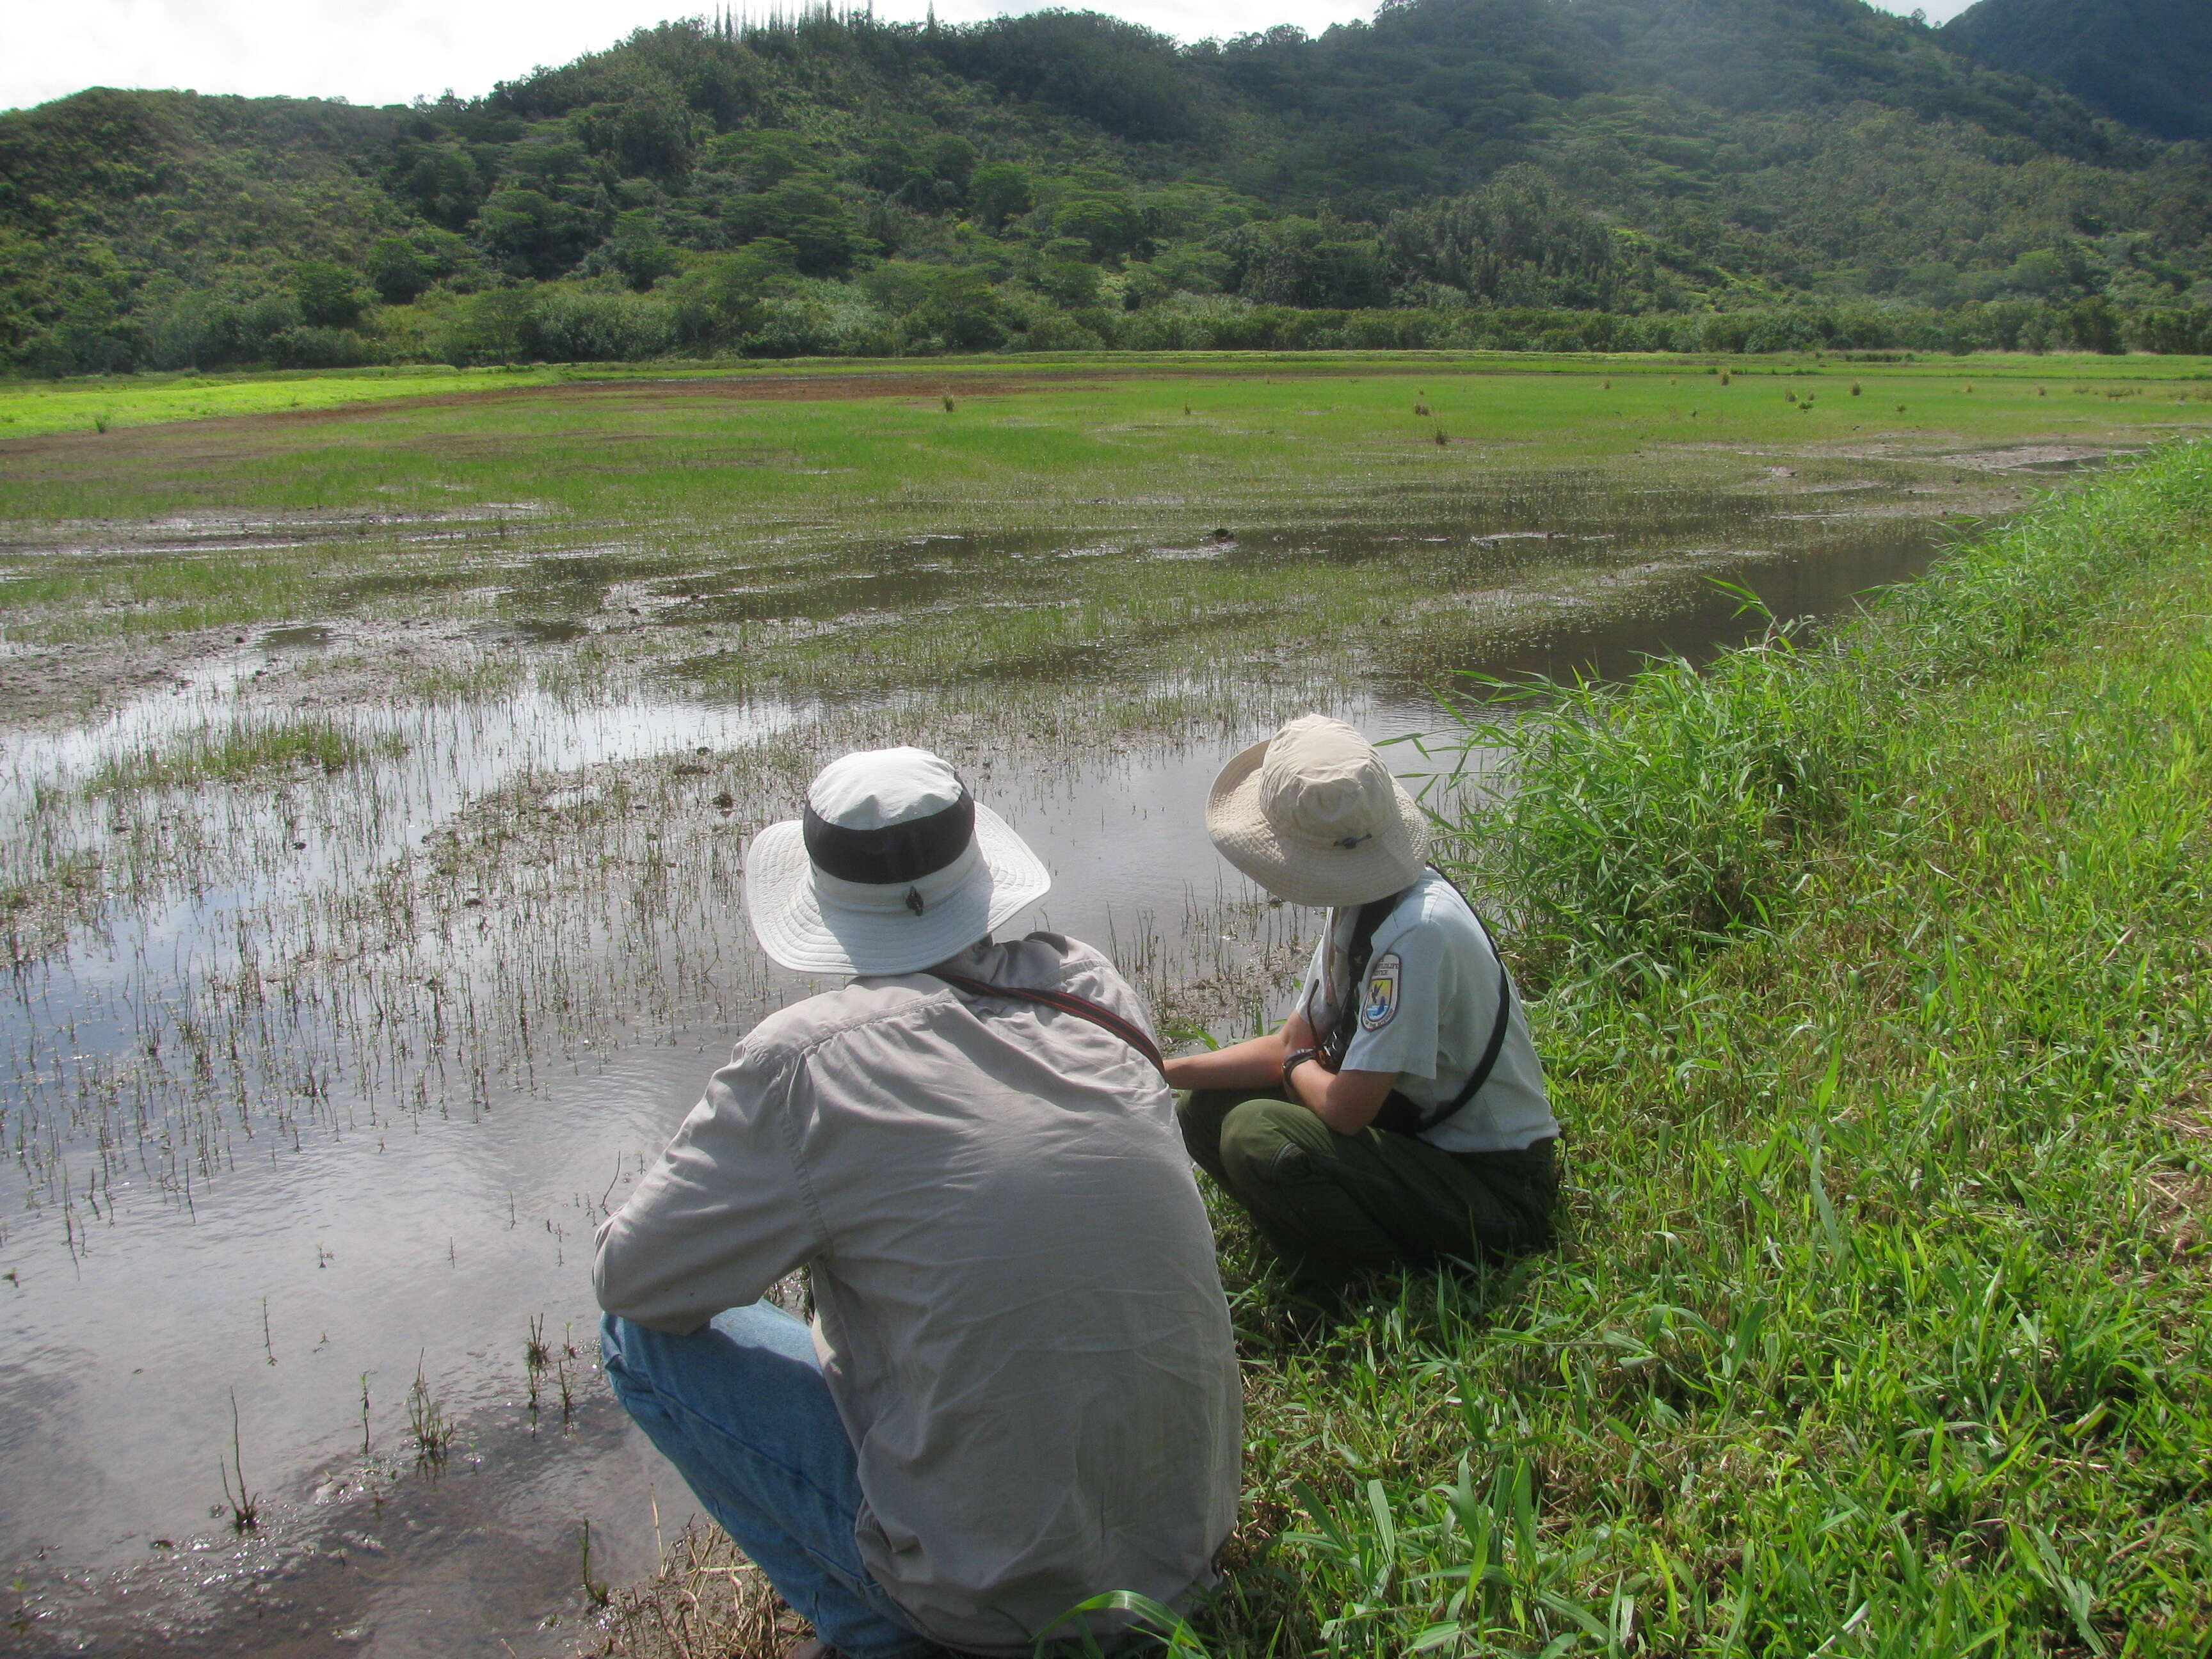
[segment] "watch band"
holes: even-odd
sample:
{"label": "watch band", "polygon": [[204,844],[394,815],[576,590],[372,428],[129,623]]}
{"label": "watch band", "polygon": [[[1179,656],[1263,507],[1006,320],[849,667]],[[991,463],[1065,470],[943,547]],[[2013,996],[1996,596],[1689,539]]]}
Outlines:
{"label": "watch band", "polygon": [[1317,1057],[1318,1049],[1310,1047],[1290,1051],[1285,1055],[1281,1073],[1285,1098],[1294,1103],[1297,1098],[1292,1081],[1292,1074],[1298,1066]]}

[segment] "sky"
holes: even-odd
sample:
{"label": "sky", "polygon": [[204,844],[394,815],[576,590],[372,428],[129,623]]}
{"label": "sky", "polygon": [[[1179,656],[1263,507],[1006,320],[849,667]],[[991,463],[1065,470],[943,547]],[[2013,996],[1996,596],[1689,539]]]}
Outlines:
{"label": "sky", "polygon": [[[210,93],[334,96],[364,104],[398,103],[451,89],[465,97],[483,94],[497,82],[610,45],[634,28],[712,8],[707,0],[0,0],[0,109],[33,105],[91,86],[190,88]],[[1332,23],[1371,15],[1372,4],[1336,0],[1088,0],[1088,4],[1185,40],[1234,35],[1291,21],[1315,33]],[[1020,0],[938,0],[939,20],[959,22],[1036,7]],[[920,19],[927,0],[878,0],[878,17]],[[1918,0],[1936,23],[1963,9],[1971,0]],[[1895,0],[1884,9],[1906,12],[1917,0]]]}

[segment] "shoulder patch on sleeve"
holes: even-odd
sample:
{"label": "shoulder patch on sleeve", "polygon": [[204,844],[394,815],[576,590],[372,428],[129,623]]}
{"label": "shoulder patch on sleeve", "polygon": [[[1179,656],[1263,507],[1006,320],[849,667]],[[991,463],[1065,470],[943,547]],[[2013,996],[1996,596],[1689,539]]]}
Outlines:
{"label": "shoulder patch on sleeve", "polygon": [[1397,953],[1390,951],[1376,960],[1370,970],[1360,1013],[1360,1024],[1363,1030],[1374,1031],[1388,1024],[1395,1016],[1399,1006],[1402,963]]}

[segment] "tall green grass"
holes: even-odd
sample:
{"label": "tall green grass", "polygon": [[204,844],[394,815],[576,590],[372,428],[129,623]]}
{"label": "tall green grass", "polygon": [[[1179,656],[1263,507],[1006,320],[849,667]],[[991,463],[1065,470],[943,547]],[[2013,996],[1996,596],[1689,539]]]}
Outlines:
{"label": "tall green grass", "polygon": [[1894,743],[1920,739],[1930,690],[2000,672],[2082,627],[2119,584],[2200,534],[2206,449],[2192,445],[2087,490],[2049,501],[1997,537],[1958,550],[1916,583],[1891,591],[1857,623],[1809,642],[1784,618],[1754,647],[1727,653],[1702,672],[1680,663],[1656,665],[1625,690],[1609,684],[1490,685],[1497,702],[1542,705],[1543,717],[1469,722],[1462,753],[1504,757],[1510,791],[1446,829],[1462,873],[1516,920],[1523,959],[1548,974],[1601,963],[1615,970],[1662,970],[1778,915],[1824,857],[1901,832],[1903,798],[1919,786]]}
{"label": "tall green grass", "polygon": [[1517,926],[1511,945],[1544,974],[1534,1015],[1569,1139],[1569,1227],[1558,1253],[1463,1274],[1407,1273],[1318,1342],[1290,1335],[1248,1238],[1229,1229],[1250,1386],[1248,1516],[1226,1589],[1194,1626],[1215,1654],[2166,1654],[2212,1647],[2212,1305],[2202,1227],[2212,1194],[2209,981],[2212,713],[2212,448],[2181,446],[2049,503],[1825,641],[1777,636],[1700,672],[1662,662],[1624,688],[1567,690],[1553,708],[1470,736],[1508,749],[1512,787],[1458,826],[1463,870]]}

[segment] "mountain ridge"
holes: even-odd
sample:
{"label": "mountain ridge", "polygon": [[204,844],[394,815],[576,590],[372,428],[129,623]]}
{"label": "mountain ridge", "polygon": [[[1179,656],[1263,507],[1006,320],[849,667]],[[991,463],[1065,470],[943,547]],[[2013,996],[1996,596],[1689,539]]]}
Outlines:
{"label": "mountain ridge", "polygon": [[1592,332],[1595,324],[1504,324],[1505,311],[1629,319],[1773,314],[1767,335],[2111,344],[2212,341],[2212,168],[2203,149],[2136,132],[2047,83],[1962,54],[1940,33],[1850,0],[1406,0],[1313,37],[1292,28],[1187,46],[1101,15],[1054,10],[954,28],[822,12],[754,28],[706,19],[665,24],[473,98],[394,106],[94,89],[0,118],[0,361],[29,371],[699,352],[902,351],[1273,340],[1316,344],[1330,328],[1274,313],[1358,314],[1362,338],[1417,343]]}

